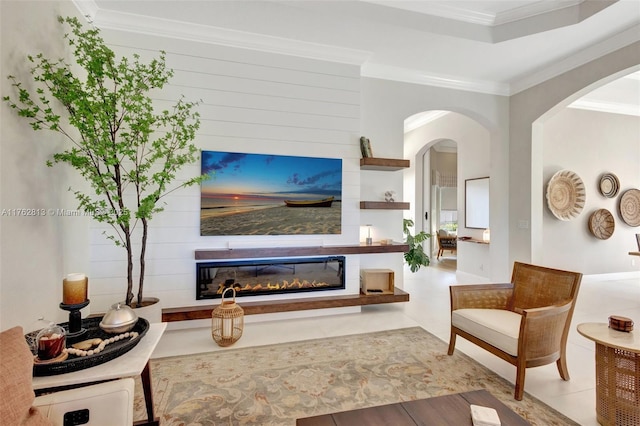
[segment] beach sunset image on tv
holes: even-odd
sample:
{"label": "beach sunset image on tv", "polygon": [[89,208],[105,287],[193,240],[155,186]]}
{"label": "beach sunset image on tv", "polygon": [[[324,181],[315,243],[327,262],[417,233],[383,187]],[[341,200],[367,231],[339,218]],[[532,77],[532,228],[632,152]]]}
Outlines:
{"label": "beach sunset image on tv", "polygon": [[201,184],[201,236],[236,235],[284,235],[341,234],[342,163],[340,159],[208,151],[202,151],[201,172],[211,176]]}

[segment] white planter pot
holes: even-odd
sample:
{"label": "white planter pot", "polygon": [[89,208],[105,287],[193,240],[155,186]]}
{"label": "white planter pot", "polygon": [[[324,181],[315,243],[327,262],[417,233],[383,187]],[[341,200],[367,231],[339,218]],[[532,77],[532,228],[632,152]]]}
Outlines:
{"label": "white planter pot", "polygon": [[140,307],[136,306],[135,302],[136,301],[132,302],[132,307],[136,313],[138,317],[146,319],[150,324],[154,323],[158,323],[162,322],[162,305],[158,298],[150,297],[145,297]]}

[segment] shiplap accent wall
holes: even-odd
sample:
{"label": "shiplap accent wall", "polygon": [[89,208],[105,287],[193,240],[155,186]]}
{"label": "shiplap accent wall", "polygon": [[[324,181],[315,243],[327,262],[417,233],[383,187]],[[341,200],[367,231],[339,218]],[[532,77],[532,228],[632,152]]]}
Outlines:
{"label": "shiplap accent wall", "polygon": [[[166,210],[153,218],[149,239],[145,296],[160,297],[163,307],[191,306],[212,301],[195,301],[195,270],[194,249],[228,248],[230,244],[251,247],[314,245],[357,244],[359,240],[360,213],[358,207],[360,192],[359,148],[360,116],[360,66],[308,59],[215,45],[108,30],[103,30],[102,35],[119,56],[131,57],[135,52],[147,63],[160,50],[166,51],[167,65],[176,72],[169,85],[155,97],[158,107],[167,108],[182,95],[188,100],[200,100],[201,127],[194,143],[203,150],[339,158],[343,160],[342,229],[341,235],[201,237],[199,227],[200,187],[183,189],[166,197]],[[102,235],[105,227],[91,222],[90,268],[92,311],[99,311],[125,296],[125,250],[116,247]],[[347,256],[347,289],[322,294],[353,294],[359,291],[359,256]],[[179,179],[186,179],[200,173],[200,163],[185,167]],[[275,300],[293,296],[272,295]],[[311,292],[294,297],[312,297]],[[256,300],[250,296],[241,300]]]}

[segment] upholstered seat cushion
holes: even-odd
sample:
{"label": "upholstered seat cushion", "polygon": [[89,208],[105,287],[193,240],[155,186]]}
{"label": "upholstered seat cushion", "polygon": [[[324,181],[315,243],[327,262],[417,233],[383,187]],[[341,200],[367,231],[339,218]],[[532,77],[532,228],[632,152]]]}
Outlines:
{"label": "upholstered seat cushion", "polygon": [[519,330],[522,316],[511,311],[498,309],[457,309],[452,312],[452,326],[464,331],[512,355],[517,356]]}

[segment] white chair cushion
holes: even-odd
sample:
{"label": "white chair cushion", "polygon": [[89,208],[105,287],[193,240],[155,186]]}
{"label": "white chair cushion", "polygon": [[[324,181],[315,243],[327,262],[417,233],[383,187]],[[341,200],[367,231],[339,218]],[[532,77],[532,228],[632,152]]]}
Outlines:
{"label": "white chair cushion", "polygon": [[452,312],[452,325],[498,348],[511,355],[517,356],[519,330],[521,319],[521,315],[507,310],[495,309],[459,309]]}

